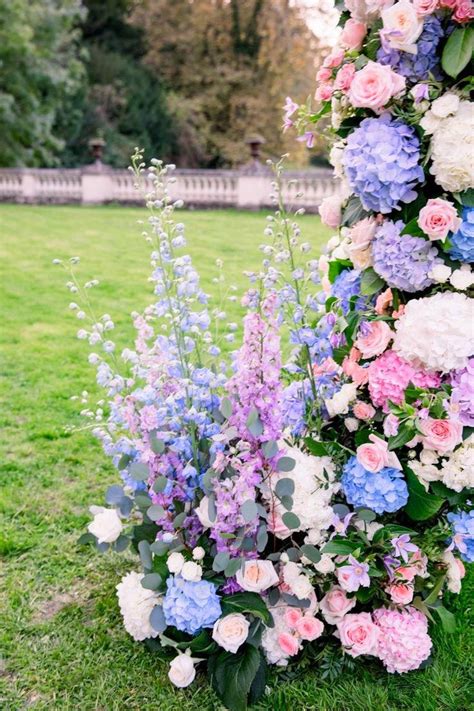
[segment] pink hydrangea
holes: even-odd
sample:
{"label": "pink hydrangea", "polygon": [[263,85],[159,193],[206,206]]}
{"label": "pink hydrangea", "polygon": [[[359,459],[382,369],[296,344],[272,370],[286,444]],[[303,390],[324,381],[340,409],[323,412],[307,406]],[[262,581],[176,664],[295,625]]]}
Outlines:
{"label": "pink hydrangea", "polygon": [[368,380],[370,396],[373,404],[388,412],[388,400],[397,404],[402,403],[405,390],[410,382],[421,388],[439,387],[440,383],[439,375],[416,368],[407,361],[400,357],[392,350],[388,350],[371,363],[368,369]]}
{"label": "pink hydrangea", "polygon": [[427,631],[428,627],[426,617],[419,611],[412,607],[408,607],[401,611],[381,607],[373,612],[373,620],[380,629],[381,633],[378,641],[377,654],[389,673],[402,673],[417,669],[429,657],[432,645],[432,641]]}

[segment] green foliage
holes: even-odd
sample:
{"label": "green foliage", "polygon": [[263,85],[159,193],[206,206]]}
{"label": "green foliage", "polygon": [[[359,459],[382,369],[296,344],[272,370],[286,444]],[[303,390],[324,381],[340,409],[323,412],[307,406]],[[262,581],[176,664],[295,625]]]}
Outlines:
{"label": "green foliage", "polygon": [[472,26],[456,27],[449,37],[443,50],[441,61],[443,70],[454,79],[459,75],[472,59],[474,48],[474,29]]}

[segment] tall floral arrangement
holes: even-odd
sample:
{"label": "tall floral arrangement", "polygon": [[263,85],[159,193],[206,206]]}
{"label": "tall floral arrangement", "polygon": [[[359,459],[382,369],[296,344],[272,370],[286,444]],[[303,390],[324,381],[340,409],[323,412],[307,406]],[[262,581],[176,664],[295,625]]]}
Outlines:
{"label": "tall floral arrangement", "polygon": [[134,318],[136,344],[119,355],[109,333],[115,327],[109,314],[95,318],[87,292],[96,282],[79,283],[72,259],[68,285],[78,301],[70,305],[82,322],[78,335],[95,349],[89,357],[108,396],[84,412],[123,480],[106,491],[106,506],[92,506],[93,520],[83,538],[103,550],[133,548],[139,555],[142,569],[129,572],[116,587],[126,631],[170,662],[169,678],[178,688],[190,685],[200,664],[226,707],[238,711],[257,700],[264,691],[268,665],[318,667],[334,675],[357,658],[374,658],[390,673],[405,673],[427,663],[433,648],[429,628],[438,622],[452,632],[456,619],[444,604],[444,591],[459,593],[466,563],[474,561],[474,511],[468,509],[472,481],[474,371],[472,273],[474,211],[472,161],[468,161],[473,132],[467,65],[473,41],[469,7],[463,2],[346,0],[340,42],[319,71],[316,95],[322,106],[316,114],[287,100],[285,126],[295,125],[310,143],[315,122],[330,113],[335,142],[331,155],[344,197],[326,199],[320,208],[323,220],[337,231],[320,259],[311,256],[311,244],[302,239],[296,215],[287,214],[281,198],[281,162],[275,168],[276,215],[268,217],[261,270],[249,274],[251,285],[244,297],[243,343],[230,360],[225,356],[239,326],[228,322],[223,305],[212,307],[189,257],[184,255],[185,232],[168,189],[173,167],[154,160],[148,169],[137,151],[132,168],[138,188],[144,189],[149,216],[144,235],[151,246],[153,303]]}

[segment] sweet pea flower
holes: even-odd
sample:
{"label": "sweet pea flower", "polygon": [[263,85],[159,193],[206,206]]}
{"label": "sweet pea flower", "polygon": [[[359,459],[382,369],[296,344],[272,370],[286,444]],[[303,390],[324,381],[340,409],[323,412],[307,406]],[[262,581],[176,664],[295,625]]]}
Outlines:
{"label": "sweet pea flower", "polygon": [[429,88],[428,84],[419,83],[412,87],[410,92],[414,99],[415,104],[418,104],[429,99]]}
{"label": "sweet pea flower", "polygon": [[361,587],[370,587],[370,578],[368,574],[369,566],[367,563],[360,562],[351,555],[347,559],[348,564],[340,567],[337,571],[337,575],[339,584],[346,592],[355,592]]}
{"label": "sweet pea flower", "polygon": [[312,148],[314,145],[314,133],[311,131],[306,131],[305,133],[300,136],[298,136],[296,140],[299,142],[305,142],[307,148]]}
{"label": "sweet pea flower", "polygon": [[410,542],[410,534],[403,534],[399,536],[391,539],[391,543],[397,556],[401,557],[404,562],[408,562],[409,557],[409,553],[413,553],[419,551],[418,546]]}

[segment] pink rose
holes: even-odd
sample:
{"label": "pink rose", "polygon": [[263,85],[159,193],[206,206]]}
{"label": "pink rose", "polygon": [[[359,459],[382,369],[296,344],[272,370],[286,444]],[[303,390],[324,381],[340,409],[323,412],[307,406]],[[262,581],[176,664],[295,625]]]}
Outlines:
{"label": "pink rose", "polygon": [[324,626],[322,622],[314,617],[308,616],[303,616],[298,622],[296,626],[297,631],[300,636],[303,640],[311,641],[316,639],[321,636],[324,630]]}
{"label": "pink rose", "polygon": [[457,2],[453,18],[456,22],[460,23],[467,22],[473,17],[473,11],[471,2],[468,0],[462,0],[459,2]]}
{"label": "pink rose", "polygon": [[384,321],[372,321],[363,323],[356,340],[355,344],[362,354],[363,358],[370,358],[379,355],[385,351],[394,334],[387,323]]}
{"label": "pink rose", "polygon": [[364,613],[352,614],[346,615],[342,621],[337,625],[342,645],[350,656],[355,657],[362,655],[375,655],[376,653],[380,631],[378,627],[372,621],[371,614],[362,612]]}
{"label": "pink rose", "polygon": [[356,73],[352,82],[348,96],[351,103],[354,107],[359,107],[370,108],[375,111],[379,111],[385,107],[392,97],[397,95],[404,90],[406,81],[405,78],[395,72],[388,66],[381,65],[376,62],[369,61],[363,68]]}
{"label": "pink rose", "polygon": [[416,11],[417,15],[422,16],[431,14],[437,9],[439,4],[439,0],[412,0],[413,5]]}
{"label": "pink rose", "polygon": [[333,89],[331,84],[323,84],[316,88],[315,97],[316,101],[326,101],[330,99],[333,93]]}
{"label": "pink rose", "polygon": [[323,63],[323,67],[328,67],[335,68],[339,66],[343,61],[345,54],[345,50],[336,48],[324,59]]}
{"label": "pink rose", "polygon": [[302,613],[300,609],[296,608],[288,607],[285,612],[285,621],[287,625],[291,628],[296,628],[297,624],[302,617]]}
{"label": "pink rose", "polygon": [[462,220],[460,219],[454,206],[451,202],[439,198],[434,199],[429,199],[425,207],[420,210],[419,216],[417,221],[420,228],[431,240],[444,240],[447,236],[449,232],[456,232],[460,227]]}
{"label": "pink rose", "polygon": [[350,88],[353,78],[355,74],[355,66],[351,63],[347,63],[342,66],[337,73],[334,84],[334,88],[345,92]]}
{"label": "pink rose", "polygon": [[321,67],[318,71],[316,75],[316,80],[319,82],[323,83],[328,81],[332,77],[332,73],[330,69],[325,67]]}
{"label": "pink rose", "polygon": [[341,587],[335,586],[320,600],[320,609],[323,616],[329,624],[336,624],[341,621],[344,616],[355,606],[356,602],[355,598],[348,598],[346,593]]}
{"label": "pink rose", "polygon": [[390,595],[391,599],[395,604],[399,604],[406,605],[412,601],[414,593],[413,587],[402,582],[398,582],[390,585],[388,591]]}
{"label": "pink rose", "polygon": [[367,25],[352,18],[346,21],[346,23],[340,37],[341,44],[343,44],[349,51],[359,51],[361,48],[367,32]]}
{"label": "pink rose", "polygon": [[383,315],[387,313],[389,308],[392,304],[393,300],[393,296],[392,292],[390,288],[388,288],[377,297],[375,306],[375,310],[378,315]]}
{"label": "pink rose", "polygon": [[423,446],[427,449],[431,449],[441,454],[452,451],[462,440],[462,434],[463,426],[459,421],[428,418],[421,423],[421,428],[423,435],[422,440]]}
{"label": "pink rose", "polygon": [[361,401],[357,401],[353,406],[353,413],[358,419],[365,420],[369,420],[373,418],[376,411],[374,407],[368,403]]}
{"label": "pink rose", "polygon": [[285,654],[289,656],[293,656],[297,654],[299,649],[299,642],[293,635],[289,633],[284,632],[279,634],[277,640],[279,645],[281,649]]}
{"label": "pink rose", "polygon": [[371,443],[366,443],[359,446],[356,451],[357,460],[366,470],[374,473],[378,472],[389,464],[389,457],[388,446],[386,442],[375,435],[370,435]]}
{"label": "pink rose", "polygon": [[364,368],[354,361],[346,357],[343,362],[342,366],[344,374],[351,378],[354,383],[359,387],[366,384],[368,381],[369,375],[368,368]]}
{"label": "pink rose", "polygon": [[319,207],[319,212],[322,222],[327,226],[335,229],[338,228],[341,222],[341,198],[337,196],[329,196],[324,199]]}

